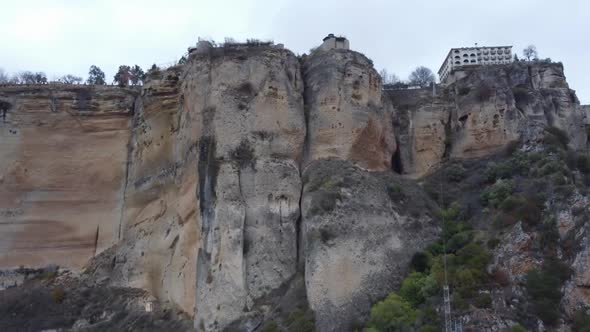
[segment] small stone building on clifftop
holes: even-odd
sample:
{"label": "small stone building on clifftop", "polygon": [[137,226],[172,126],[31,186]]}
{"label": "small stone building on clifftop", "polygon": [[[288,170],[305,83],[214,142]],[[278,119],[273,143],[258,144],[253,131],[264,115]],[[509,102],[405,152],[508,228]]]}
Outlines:
{"label": "small stone building on clifftop", "polygon": [[342,36],[338,36],[338,37],[331,33],[329,34],[324,39],[323,37],[323,42],[321,46],[320,47],[321,50],[326,51],[332,49],[344,49],[348,50],[349,48],[349,40]]}
{"label": "small stone building on clifftop", "polygon": [[513,62],[512,46],[479,47],[477,45],[473,47],[451,48],[438,72],[441,83],[450,83],[449,79],[452,73],[455,69],[467,66],[485,65],[506,64]]}

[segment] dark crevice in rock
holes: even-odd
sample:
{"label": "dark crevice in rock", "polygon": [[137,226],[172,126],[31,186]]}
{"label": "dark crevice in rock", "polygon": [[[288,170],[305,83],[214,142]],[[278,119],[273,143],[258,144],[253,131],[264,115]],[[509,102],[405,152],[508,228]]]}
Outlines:
{"label": "dark crevice in rock", "polygon": [[[219,167],[218,162],[215,158],[216,143],[214,138],[210,136],[206,136],[201,139],[200,145],[198,169],[199,181],[198,195],[200,206],[200,210],[202,221],[202,234],[204,238],[208,236],[211,225],[215,217],[214,205],[216,198],[215,189],[218,171]],[[204,241],[204,247],[206,247],[207,241]]]}
{"label": "dark crevice in rock", "polygon": [[399,140],[396,136],[396,149],[393,155],[392,156],[392,161],[391,163],[392,169],[395,173],[399,174],[403,174],[404,171],[403,164],[401,156],[401,149],[399,141]]}
{"label": "dark crevice in rock", "polygon": [[452,134],[452,123],[453,111],[450,111],[446,123],[444,123],[445,127],[444,149],[442,158],[447,160],[450,156],[451,151],[452,147],[452,139],[453,141]]}
{"label": "dark crevice in rock", "polygon": [[6,116],[8,112],[8,111],[12,106],[11,104],[5,101],[0,100],[0,112],[2,116],[2,120],[4,124],[6,121]]}
{"label": "dark crevice in rock", "polygon": [[97,225],[95,236],[94,243],[94,249],[93,256],[96,256],[98,243],[99,235],[99,225]]}

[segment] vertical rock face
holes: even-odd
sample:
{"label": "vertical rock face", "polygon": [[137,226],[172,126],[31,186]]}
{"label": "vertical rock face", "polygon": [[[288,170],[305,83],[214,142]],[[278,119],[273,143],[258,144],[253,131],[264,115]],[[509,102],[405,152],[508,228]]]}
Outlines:
{"label": "vertical rock face", "polygon": [[296,271],[297,251],[297,227],[301,186],[299,166],[302,156],[305,133],[302,92],[303,88],[298,61],[290,51],[261,46],[257,47],[230,47],[215,49],[205,54],[193,55],[189,61],[183,86],[184,97],[198,132],[198,196],[201,221],[200,228],[202,236],[197,257],[197,305],[195,324],[198,329],[218,330],[244,315],[248,316],[254,302],[290,279]]}
{"label": "vertical rock face", "polygon": [[380,77],[373,67],[371,61],[362,54],[346,50],[332,50],[314,53],[306,59],[304,65],[306,113],[308,111],[308,140],[306,148],[306,164],[315,160],[330,159],[351,160],[363,168],[370,170],[386,170],[391,168],[391,157],[395,148],[395,143],[392,127],[391,110],[383,108],[381,96],[382,85]]}
{"label": "vertical rock face", "polygon": [[304,71],[306,108],[308,112],[308,140],[306,144],[306,166],[303,179],[304,187],[301,207],[302,213],[302,236],[305,265],[305,279],[308,301],[316,316],[316,328],[320,331],[346,331],[365,318],[373,301],[386,295],[397,287],[412,254],[424,245],[424,241],[432,236],[432,227],[424,227],[432,221],[427,208],[422,206],[423,212],[409,218],[399,211],[405,199],[427,203],[428,199],[406,191],[391,172],[373,173],[369,171],[390,171],[395,146],[390,102],[384,107],[381,98],[381,82],[370,61],[360,53],[344,50],[331,50],[312,55],[305,60]]}
{"label": "vertical rock face", "polygon": [[7,86],[0,89],[0,268],[20,266],[40,267],[50,264],[79,268],[93,256],[116,243],[122,204],[130,120],[137,91],[113,87],[55,86],[40,85],[36,86]]}
{"label": "vertical rock face", "polygon": [[412,90],[390,90],[385,92],[387,97],[391,102],[395,111],[394,118],[394,125],[396,137],[398,144],[393,167],[397,172],[417,177],[435,170],[447,153],[448,142],[447,135],[450,115],[453,109],[447,95],[438,95],[434,97],[430,89],[414,89]]}
{"label": "vertical rock face", "polygon": [[128,171],[119,246],[117,251],[115,269],[110,273],[112,282],[117,285],[136,287],[146,289],[158,299],[172,301],[188,312],[194,312],[196,262],[196,249],[199,238],[197,205],[196,201],[197,169],[196,129],[189,110],[185,105],[180,89],[181,67],[174,67],[164,71],[151,74],[151,78],[143,88],[142,95],[138,100],[133,122],[132,136],[130,142]]}
{"label": "vertical rock face", "polygon": [[433,240],[437,231],[432,217],[433,205],[419,188],[407,185],[391,172],[367,172],[347,161],[316,161],[307,168],[304,174],[304,187],[302,203],[302,229],[305,257],[305,278],[308,301],[316,316],[316,327],[318,331],[351,331],[355,325],[362,324],[376,299],[380,299],[396,289],[405,274],[412,255]]}
{"label": "vertical rock face", "polygon": [[418,177],[428,174],[438,167],[444,158],[477,158],[492,155],[513,142],[521,141],[527,144],[535,143],[542,139],[545,127],[556,127],[566,132],[570,139],[570,147],[576,150],[585,149],[588,140],[584,125],[584,108],[580,107],[574,92],[567,85],[561,64],[549,63],[515,63],[508,66],[498,66],[479,67],[458,71],[456,82],[447,86],[440,86],[436,97],[432,96],[432,90],[404,90],[388,91],[387,95],[394,106],[399,129],[396,134],[400,143],[400,154],[403,173]]}

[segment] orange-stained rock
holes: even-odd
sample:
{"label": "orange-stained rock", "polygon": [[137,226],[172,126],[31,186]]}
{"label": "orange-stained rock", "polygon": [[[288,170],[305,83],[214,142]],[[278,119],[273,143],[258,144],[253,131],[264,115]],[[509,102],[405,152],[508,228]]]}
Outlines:
{"label": "orange-stained rock", "polygon": [[114,87],[100,87],[60,85],[39,85],[35,86],[0,86],[0,101],[10,106],[0,122],[0,268],[23,266],[38,267],[50,264],[79,268],[95,255],[114,244],[117,240],[122,208],[127,158],[127,148],[132,112],[137,90]]}
{"label": "orange-stained rock", "polygon": [[315,160],[328,159],[350,160],[366,170],[380,171],[390,169],[392,157],[396,147],[390,107],[384,107],[382,100],[382,88],[381,79],[368,58],[357,52],[339,49],[313,53],[304,60],[303,74],[306,87],[305,97],[308,131],[308,139],[305,149],[305,161],[306,165]]}

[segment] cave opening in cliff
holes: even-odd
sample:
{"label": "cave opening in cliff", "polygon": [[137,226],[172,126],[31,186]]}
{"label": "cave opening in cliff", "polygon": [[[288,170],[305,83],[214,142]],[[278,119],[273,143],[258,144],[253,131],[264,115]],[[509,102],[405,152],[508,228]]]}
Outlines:
{"label": "cave opening in cliff", "polygon": [[403,172],[403,164],[402,164],[400,148],[398,143],[395,151],[392,157],[392,159],[391,166],[393,171],[398,174],[402,174]]}

